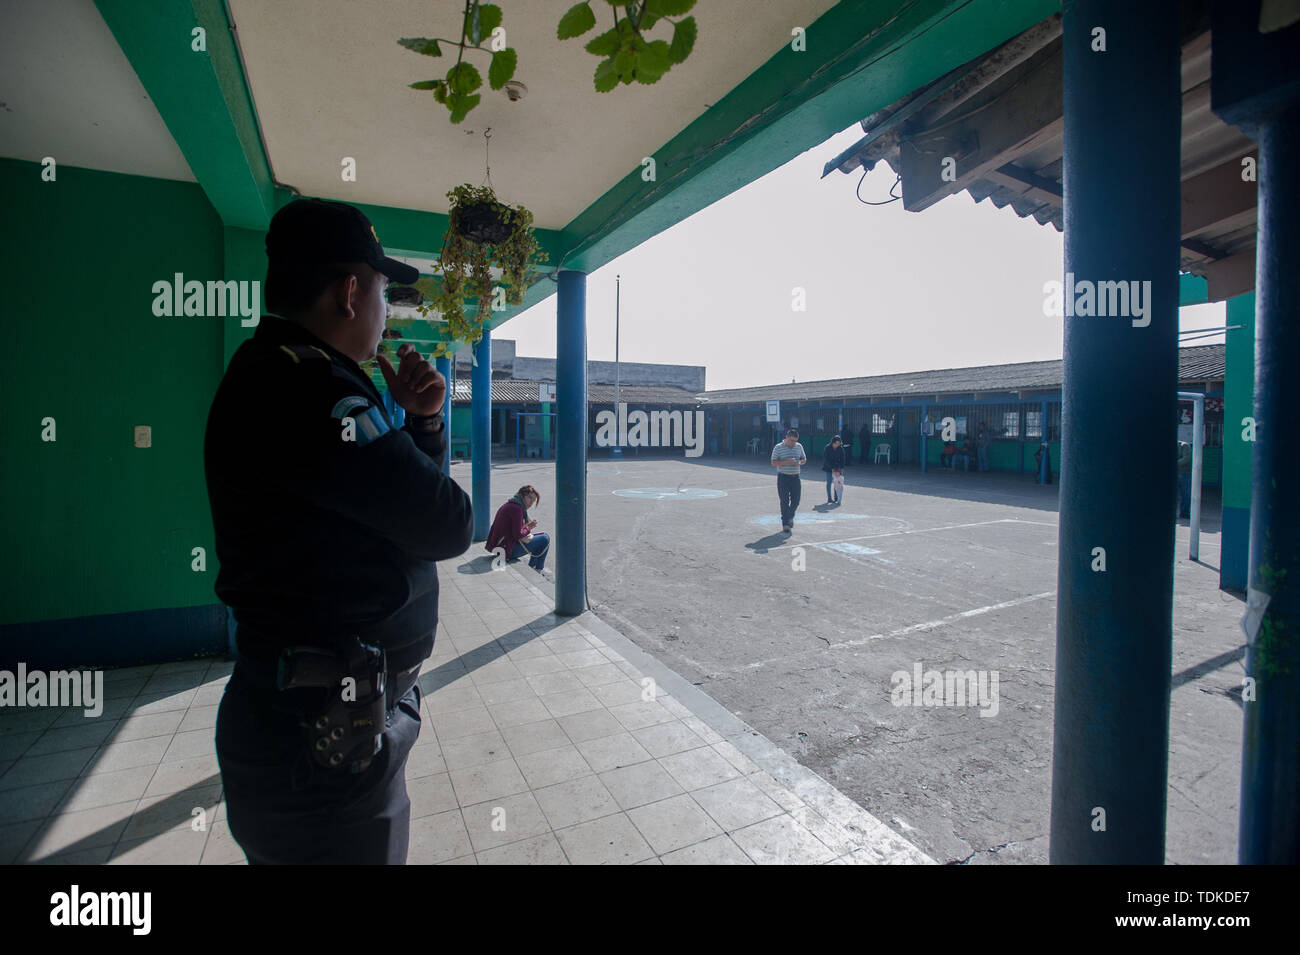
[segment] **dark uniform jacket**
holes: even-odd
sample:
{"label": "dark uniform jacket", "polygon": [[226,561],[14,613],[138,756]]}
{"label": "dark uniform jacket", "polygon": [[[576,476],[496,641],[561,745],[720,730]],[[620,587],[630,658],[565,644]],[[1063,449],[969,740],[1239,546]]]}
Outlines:
{"label": "dark uniform jacket", "polygon": [[836,470],[843,470],[846,466],[846,448],[843,444],[838,448],[834,448],[831,444],[827,444],[824,449],[822,470],[828,472]]}
{"label": "dark uniform jacket", "polygon": [[[272,662],[285,644],[335,645],[353,634],[388,650],[390,669],[409,667],[431,652],[437,616],[438,584],[435,561],[461,555],[472,542],[472,509],[466,493],[436,465],[445,447],[443,435],[425,436],[393,427],[376,388],[355,362],[295,323],[268,314],[231,360],[210,410],[205,439],[205,469],[220,564],[215,593],[234,611],[241,657]],[[356,440],[345,440],[345,418],[351,418]]]}

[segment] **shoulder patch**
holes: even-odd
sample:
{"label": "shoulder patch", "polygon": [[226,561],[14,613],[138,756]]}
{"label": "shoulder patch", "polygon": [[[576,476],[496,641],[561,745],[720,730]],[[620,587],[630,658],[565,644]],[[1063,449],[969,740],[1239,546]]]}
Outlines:
{"label": "shoulder patch", "polygon": [[[341,420],[351,417],[353,426],[345,429],[345,433],[351,435],[344,439],[354,441],[358,447],[363,447],[392,430],[387,420],[379,408],[372,406],[368,398],[353,395],[339,400],[335,405],[331,413],[332,417]],[[362,408],[359,413],[353,414],[353,409]]]}
{"label": "shoulder patch", "polygon": [[317,346],[309,345],[280,345],[280,349],[296,364],[300,364],[304,360],[318,360],[322,358],[328,362],[332,360],[328,354]]}

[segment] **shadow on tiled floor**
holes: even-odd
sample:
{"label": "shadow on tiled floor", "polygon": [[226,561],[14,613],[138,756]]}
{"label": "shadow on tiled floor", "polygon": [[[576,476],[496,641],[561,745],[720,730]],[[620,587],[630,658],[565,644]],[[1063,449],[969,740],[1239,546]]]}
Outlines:
{"label": "shadow on tiled floor", "polygon": [[[406,767],[412,814],[409,862],[474,864],[931,862],[929,858],[689,684],[657,663],[590,613],[567,619],[550,614],[549,584],[524,567],[492,571],[488,560],[463,558],[443,563],[439,636],[421,675],[425,724]],[[217,705],[233,664],[206,660],[106,672],[104,713],[89,720],[77,709],[0,710],[0,863],[229,864],[244,861],[225,824],[213,737]]]}

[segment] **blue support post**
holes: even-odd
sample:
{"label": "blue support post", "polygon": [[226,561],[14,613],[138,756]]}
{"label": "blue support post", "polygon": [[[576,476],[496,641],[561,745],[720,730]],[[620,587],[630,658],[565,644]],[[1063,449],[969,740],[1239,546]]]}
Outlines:
{"label": "blue support post", "polygon": [[[1293,174],[1300,157],[1300,78],[1294,65],[1300,58],[1300,22],[1261,33],[1259,1],[1213,4],[1212,105],[1217,115],[1258,141],[1254,419],[1256,428],[1252,459],[1247,613],[1245,619],[1247,692],[1243,692],[1244,728],[1238,861],[1244,865],[1294,865],[1300,862],[1300,626],[1300,489],[1294,446],[1293,421],[1300,397],[1300,326],[1295,320],[1300,301],[1300,280],[1295,267],[1300,248],[1300,190]],[[1229,423],[1228,435],[1241,435],[1241,421]]]}
{"label": "blue support post", "polygon": [[444,474],[449,473],[451,449],[452,403],[452,393],[451,360],[446,356],[435,359],[435,368],[447,382],[447,393],[443,408],[444,434],[446,446],[439,465]]}
{"label": "blue support post", "polygon": [[922,403],[920,413],[921,426],[920,443],[921,473],[927,473],[927,462],[928,454],[927,436],[925,428],[927,413],[927,406]]}
{"label": "blue support post", "polygon": [[1027,415],[1022,404],[1019,410],[1019,420],[1020,426],[1019,431],[1018,454],[1018,473],[1024,473],[1024,453],[1025,443],[1027,439]]}
{"label": "blue support post", "polygon": [[[1178,269],[1180,234],[1180,4],[1175,0],[1075,0],[1063,7],[1066,281],[1066,304],[1062,436],[1070,450],[1061,458],[1055,712],[1049,859],[1054,864],[1164,864],[1168,761],[1175,505]],[[1075,312],[1081,282],[1136,282],[1146,309],[1145,318],[1118,304],[1119,315]],[[1097,27],[1104,27],[1106,52],[1094,52]],[[1124,173],[1116,175],[1116,156],[1123,155]]]}
{"label": "blue support post", "polygon": [[471,371],[471,427],[472,491],[475,542],[486,540],[494,514],[491,504],[491,355],[490,331],[484,328],[480,342],[473,349],[475,364]]}
{"label": "blue support post", "polygon": [[556,514],[555,613],[563,615],[577,615],[586,611],[586,474],[587,438],[586,273],[564,269],[558,276],[557,333]]}
{"label": "blue support post", "polygon": [[399,429],[403,427],[405,422],[405,410],[394,401],[391,391],[385,390],[382,396],[385,408],[394,427]]}
{"label": "blue support post", "polygon": [[1045,485],[1050,481],[1050,449],[1048,419],[1048,402],[1044,399],[1040,404],[1040,432],[1039,443],[1043,450],[1038,470],[1037,483]]}
{"label": "blue support post", "polygon": [[728,455],[734,455],[734,409],[728,409]]}

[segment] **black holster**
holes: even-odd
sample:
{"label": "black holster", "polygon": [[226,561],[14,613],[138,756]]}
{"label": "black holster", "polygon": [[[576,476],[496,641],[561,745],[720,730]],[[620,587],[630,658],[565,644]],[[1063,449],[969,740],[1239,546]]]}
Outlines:
{"label": "black holster", "polygon": [[330,769],[346,768],[355,773],[364,771],[382,748],[386,717],[387,660],[384,651],[353,637],[339,651],[309,646],[286,647],[280,655],[277,672],[277,687],[281,690],[304,688],[321,688],[329,690],[327,705],[314,715],[309,714],[303,724],[312,759],[320,766]]}

